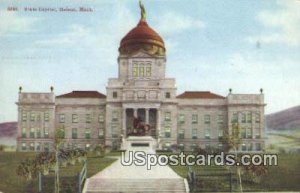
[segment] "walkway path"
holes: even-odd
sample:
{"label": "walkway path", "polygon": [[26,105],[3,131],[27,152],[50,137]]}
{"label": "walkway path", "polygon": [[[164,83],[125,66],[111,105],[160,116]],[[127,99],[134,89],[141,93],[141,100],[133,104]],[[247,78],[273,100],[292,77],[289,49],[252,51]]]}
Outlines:
{"label": "walkway path", "polygon": [[163,166],[157,165],[152,167],[151,170],[147,170],[147,166],[138,166],[134,165],[128,166],[123,166],[121,163],[121,158],[120,158],[107,168],[88,179],[86,181],[83,192],[88,193],[119,192],[133,193],[142,192],[165,192],[163,193],[172,192],[185,193],[188,186],[185,179],[176,174],[169,166]]}

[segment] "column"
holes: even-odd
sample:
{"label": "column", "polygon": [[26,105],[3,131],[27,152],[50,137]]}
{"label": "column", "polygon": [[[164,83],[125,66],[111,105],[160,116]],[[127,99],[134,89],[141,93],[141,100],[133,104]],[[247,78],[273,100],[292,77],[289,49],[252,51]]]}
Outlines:
{"label": "column", "polygon": [[157,109],[157,113],[156,117],[157,115],[156,120],[157,118],[156,123],[156,127],[157,131],[161,132],[160,131],[160,109]]}
{"label": "column", "polygon": [[149,108],[145,108],[145,120],[146,124],[149,124]]}
{"label": "column", "polygon": [[160,114],[160,109],[157,109],[156,120],[157,118],[156,123],[156,133],[157,137],[158,149],[161,149],[162,147],[161,142],[161,138],[160,134],[161,135],[160,116],[161,112]]}
{"label": "column", "polygon": [[123,137],[124,139],[127,135],[126,120],[126,108],[123,108],[123,121],[122,125],[123,133],[122,131],[123,135]]}
{"label": "column", "polygon": [[135,117],[133,118],[137,118],[137,108],[132,109],[134,110],[133,116]]}

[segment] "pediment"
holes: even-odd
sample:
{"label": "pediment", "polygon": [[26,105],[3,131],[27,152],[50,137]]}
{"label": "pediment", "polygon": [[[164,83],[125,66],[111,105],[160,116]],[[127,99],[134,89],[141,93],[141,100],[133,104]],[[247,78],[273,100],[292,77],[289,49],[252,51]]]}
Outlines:
{"label": "pediment", "polygon": [[150,54],[143,50],[140,50],[136,52],[131,55],[131,57],[136,58],[152,58],[156,56]]}

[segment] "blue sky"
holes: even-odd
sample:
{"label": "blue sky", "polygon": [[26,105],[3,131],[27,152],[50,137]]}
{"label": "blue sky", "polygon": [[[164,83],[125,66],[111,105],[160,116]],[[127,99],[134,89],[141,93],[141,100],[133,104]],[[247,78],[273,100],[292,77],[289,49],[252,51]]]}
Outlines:
{"label": "blue sky", "polygon": [[[265,1],[257,0],[246,1],[236,0],[144,0],[148,24],[160,34],[166,43],[167,55],[167,76],[176,78],[178,94],[186,90],[196,90],[209,91],[226,96],[229,88],[233,88],[233,93],[259,93],[260,88],[264,89],[267,114],[300,104],[300,5],[300,1],[296,0]],[[117,61],[119,41],[132,28],[136,25],[140,17],[140,12],[137,0],[109,0],[105,1],[85,0],[1,0],[0,6],[0,122],[17,120],[17,107],[15,103],[18,99],[18,87],[22,84],[24,92],[48,92],[52,84],[55,88],[56,95],[69,92],[73,90],[96,90],[105,93],[105,88],[108,78],[117,77]],[[93,8],[93,12],[86,13],[78,12],[25,12],[24,7],[31,7],[58,8],[62,7],[77,8],[81,6]],[[7,12],[7,6],[18,6],[18,12]]]}

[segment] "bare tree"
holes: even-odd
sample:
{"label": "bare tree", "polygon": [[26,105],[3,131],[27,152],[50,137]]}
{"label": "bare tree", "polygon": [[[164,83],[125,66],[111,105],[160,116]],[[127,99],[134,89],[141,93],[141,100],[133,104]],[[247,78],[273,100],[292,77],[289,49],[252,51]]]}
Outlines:
{"label": "bare tree", "polygon": [[[238,160],[238,150],[240,146],[241,142],[240,131],[241,130],[239,124],[237,123],[233,123],[232,127],[232,131],[230,135],[230,133],[225,134],[223,140],[224,143],[227,151],[233,151],[235,155],[236,163]],[[241,175],[241,167],[240,167],[236,165],[236,169],[238,177],[239,183],[240,192],[243,192],[242,182]]]}

